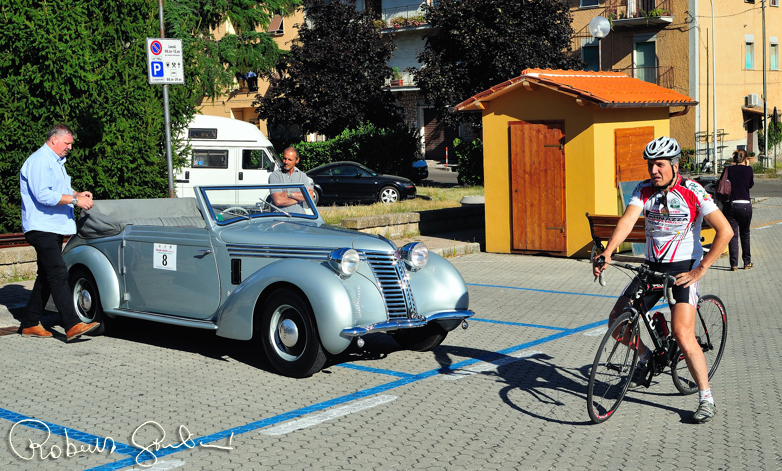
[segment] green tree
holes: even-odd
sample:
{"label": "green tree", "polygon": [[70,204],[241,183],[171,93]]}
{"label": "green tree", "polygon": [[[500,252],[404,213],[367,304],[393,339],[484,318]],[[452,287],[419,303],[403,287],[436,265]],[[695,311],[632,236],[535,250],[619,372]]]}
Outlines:
{"label": "green tree", "polygon": [[424,6],[426,20],[433,28],[433,32],[426,36],[426,43],[417,60],[424,65],[415,72],[416,82],[425,98],[436,107],[441,119],[451,126],[467,120],[479,125],[480,114],[476,118],[474,113],[448,113],[449,108],[482,91],[519,75],[527,68],[583,69],[583,62],[566,54],[573,34],[572,18],[569,12],[569,2],[560,0],[440,0],[434,6]]}
{"label": "green tree", "polygon": [[[0,190],[0,232],[20,232],[20,201],[18,173],[27,157],[44,143],[46,131],[59,121],[68,124],[76,133],[74,147],[68,157],[68,170],[76,189],[93,191],[97,198],[166,197],[168,187],[162,95],[162,86],[147,84],[146,37],[160,37],[158,2],[151,0],[126,0],[119,2],[96,0],[4,0],[0,6]],[[295,7],[299,0],[270,0],[263,2],[243,0],[179,0],[165,2],[166,36],[183,40],[185,85],[170,85],[170,111],[174,137],[193,117],[197,104],[205,97],[214,97],[233,85],[234,74],[273,66],[280,54],[271,38],[254,30],[268,24],[274,13],[281,13]],[[237,33],[216,41],[209,31],[229,18]]]}
{"label": "green tree", "polygon": [[384,85],[385,79],[390,78],[394,72],[386,65],[394,49],[393,43],[383,39],[375,26],[371,11],[356,11],[355,0],[328,1],[322,0],[303,0],[307,20],[306,24],[298,25],[298,41],[292,45],[289,54],[281,58],[277,65],[279,73],[269,77],[271,85],[267,94],[258,97],[257,110],[261,119],[269,120],[270,129],[296,127],[306,134],[316,132],[332,137],[349,128],[357,128],[363,121],[383,127],[392,126],[401,120],[390,92]]}
{"label": "green tree", "polygon": [[766,135],[768,135],[768,147],[771,155],[777,155],[777,147],[782,141],[782,123],[775,123],[771,120],[768,125],[768,134],[764,133],[762,127],[758,131],[758,148],[761,154],[765,148],[765,143]]}

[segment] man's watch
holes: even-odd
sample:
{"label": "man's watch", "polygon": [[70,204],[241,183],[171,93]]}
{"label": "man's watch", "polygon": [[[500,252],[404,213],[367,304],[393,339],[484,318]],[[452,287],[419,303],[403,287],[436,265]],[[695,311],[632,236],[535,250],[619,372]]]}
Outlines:
{"label": "man's watch", "polygon": [[72,202],[71,204],[75,207],[77,205],[78,201],[77,197],[75,196],[72,197]]}

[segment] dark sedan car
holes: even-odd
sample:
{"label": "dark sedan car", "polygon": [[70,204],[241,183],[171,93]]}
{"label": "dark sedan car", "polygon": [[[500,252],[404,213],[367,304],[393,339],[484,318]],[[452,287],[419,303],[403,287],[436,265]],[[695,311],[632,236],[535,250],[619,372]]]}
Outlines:
{"label": "dark sedan car", "polygon": [[378,174],[372,170],[360,164],[353,162],[333,162],[313,169],[305,173],[315,182],[316,204],[339,202],[370,202],[379,201],[385,203],[394,203],[400,200],[415,198],[416,188],[412,181],[406,178],[392,175]]}

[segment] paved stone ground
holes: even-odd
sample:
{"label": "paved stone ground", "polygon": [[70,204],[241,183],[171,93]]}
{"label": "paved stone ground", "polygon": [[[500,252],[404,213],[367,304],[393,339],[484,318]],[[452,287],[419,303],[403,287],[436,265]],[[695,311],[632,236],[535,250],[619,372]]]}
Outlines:
{"label": "paved stone ground", "polygon": [[[648,389],[630,392],[615,416],[602,425],[591,425],[586,410],[586,379],[604,327],[605,315],[628,278],[618,269],[611,269],[606,288],[593,283],[587,261],[480,253],[450,259],[470,284],[471,308],[477,313],[468,330],[453,331],[439,348],[425,353],[402,351],[384,334],[368,336],[365,350],[354,349],[332,360],[320,374],[299,381],[275,375],[255,344],[225,340],[205,332],[139,322],[124,322],[115,334],[72,342],[0,336],[3,371],[0,387],[0,470],[143,469],[133,460],[156,440],[165,445],[179,445],[178,428],[185,425],[195,441],[232,450],[201,446],[160,449],[154,469],[213,470],[297,470],[308,468],[329,470],[574,469],[781,469],[780,372],[774,355],[782,349],[780,266],[782,255],[782,198],[770,198],[755,205],[752,247],[755,269],[729,272],[727,257],[720,258],[702,284],[702,292],[720,295],[728,309],[728,344],[712,386],[720,413],[707,425],[690,424],[697,396],[680,396],[666,373]],[[71,445],[80,448],[109,436],[119,443],[115,451],[67,454],[66,428]],[[27,289],[0,286],[0,302]],[[52,436],[28,426],[43,421],[52,431]],[[30,441],[43,444],[41,449],[30,450]]]}

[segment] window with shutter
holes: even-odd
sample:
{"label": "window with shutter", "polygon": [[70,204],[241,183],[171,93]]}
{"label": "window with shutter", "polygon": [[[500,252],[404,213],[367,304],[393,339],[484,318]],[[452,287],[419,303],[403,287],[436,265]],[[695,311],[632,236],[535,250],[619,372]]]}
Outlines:
{"label": "window with shutter", "polygon": [[624,128],[615,130],[615,184],[618,188],[619,182],[626,181],[631,181],[644,180],[648,178],[648,172],[646,162],[643,158],[643,152],[645,147],[650,141],[654,139],[654,126],[644,126],[646,127]]}

